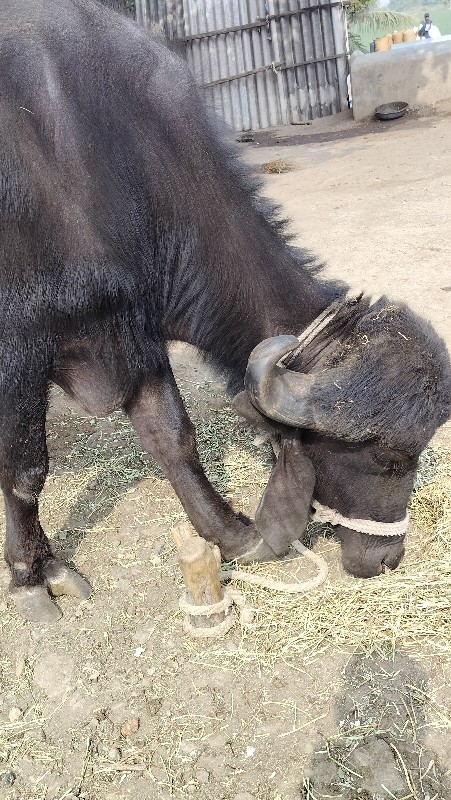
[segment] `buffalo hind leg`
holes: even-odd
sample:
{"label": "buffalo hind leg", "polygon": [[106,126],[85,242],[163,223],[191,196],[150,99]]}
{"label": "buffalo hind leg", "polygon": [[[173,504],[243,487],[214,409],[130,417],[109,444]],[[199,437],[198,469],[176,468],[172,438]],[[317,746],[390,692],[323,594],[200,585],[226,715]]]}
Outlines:
{"label": "buffalo hind leg", "polygon": [[4,555],[11,572],[10,592],[19,612],[30,621],[50,624],[60,618],[61,612],[49,596],[48,589],[56,596],[65,593],[85,599],[90,595],[90,587],[83,578],[53,556],[49,542],[43,531],[39,521],[38,500],[46,479],[48,464],[45,431],[46,394],[45,389],[41,393],[19,399],[2,397],[3,416],[0,437],[0,484],[3,491],[5,503],[6,531]]}
{"label": "buffalo hind leg", "polygon": [[145,450],[159,463],[177,494],[192,524],[201,536],[218,545],[224,558],[228,560],[237,558],[241,561],[271,560],[276,557],[272,550],[263,540],[254,524],[242,515],[236,514],[210,484],[202,468],[197,451],[194,427],[186,412],[171,370],[168,366],[165,375],[154,379],[151,384],[143,385],[124,409],[129,416]]}

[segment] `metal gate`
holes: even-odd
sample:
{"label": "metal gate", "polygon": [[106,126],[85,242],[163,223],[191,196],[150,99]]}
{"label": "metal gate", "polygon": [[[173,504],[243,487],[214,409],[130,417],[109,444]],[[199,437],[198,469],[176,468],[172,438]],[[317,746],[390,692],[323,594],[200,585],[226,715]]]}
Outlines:
{"label": "metal gate", "polygon": [[348,59],[345,14],[342,0],[136,0],[136,16],[139,23],[163,32],[167,38],[183,47],[188,62],[198,82],[205,87],[207,99],[234,130],[255,130],[277,125],[294,124],[339,112],[347,106]]}

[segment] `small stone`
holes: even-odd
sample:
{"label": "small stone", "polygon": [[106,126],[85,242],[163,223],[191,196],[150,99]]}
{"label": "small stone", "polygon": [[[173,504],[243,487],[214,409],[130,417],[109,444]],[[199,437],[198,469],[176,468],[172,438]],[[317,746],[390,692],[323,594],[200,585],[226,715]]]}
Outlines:
{"label": "small stone", "polygon": [[198,769],[195,773],[195,777],[198,782],[203,784],[207,784],[209,781],[210,776],[209,772],[205,769]]}
{"label": "small stone", "polygon": [[130,712],[130,709],[125,702],[118,702],[106,709],[107,717],[114,725],[122,725],[127,718],[128,714],[133,713],[137,713],[134,707]]}
{"label": "small stone", "polygon": [[8,716],[9,720],[13,723],[19,721],[22,717],[22,712],[20,708],[16,707],[12,707],[9,712]]}
{"label": "small stone", "polygon": [[122,724],[120,731],[122,735],[126,737],[130,736],[134,734],[138,731],[139,727],[139,718],[131,718]]}
{"label": "small stone", "polygon": [[30,740],[37,742],[45,742],[46,740],[46,735],[43,729],[41,728],[36,728],[36,729],[28,731],[27,734],[27,739]]}
{"label": "small stone", "polygon": [[242,608],[240,612],[240,618],[242,623],[245,624],[252,624],[255,618],[255,613],[252,609],[248,608]]}
{"label": "small stone", "polygon": [[194,745],[192,741],[186,740],[182,740],[179,746],[179,750],[182,754],[190,757],[191,758],[195,758],[199,755],[199,751]]}
{"label": "small stone", "polygon": [[152,776],[157,782],[162,783],[167,780],[167,774],[166,770],[162,767],[158,766],[153,766],[153,764],[150,768],[150,772]]}
{"label": "small stone", "polygon": [[388,796],[387,792],[392,795],[401,793],[406,790],[406,784],[396,763],[392,750],[385,740],[374,738],[365,744],[358,747],[350,755],[349,760],[358,773],[362,776],[361,781],[361,788],[372,794],[382,794],[382,797]]}
{"label": "small stone", "polygon": [[24,657],[20,657],[17,662],[16,664],[16,668],[15,673],[17,678],[19,678],[22,674],[25,668],[25,664],[26,664]]}
{"label": "small stone", "polygon": [[162,704],[162,700],[159,698],[146,698],[146,705],[147,711],[150,716],[154,716],[160,711]]}
{"label": "small stone", "polygon": [[3,785],[8,787],[13,785],[16,779],[16,776],[14,772],[10,771],[3,774],[1,779],[3,784]]}
{"label": "small stone", "polygon": [[326,794],[331,785],[335,785],[337,783],[338,775],[337,764],[328,758],[327,754],[322,753],[315,758],[314,770],[314,774],[311,779],[314,784],[317,791]]}
{"label": "small stone", "polygon": [[92,682],[97,682],[100,676],[100,672],[98,671],[93,671],[89,676],[89,681]]}
{"label": "small stone", "polygon": [[185,767],[180,773],[180,783],[185,789],[189,785],[194,785],[194,770],[190,767]]}
{"label": "small stone", "polygon": [[215,411],[221,411],[227,404],[227,398],[224,396],[213,395],[209,397],[209,408]]}
{"label": "small stone", "polygon": [[121,750],[116,747],[114,747],[109,750],[107,757],[109,762],[116,762],[121,760],[122,756]]}
{"label": "small stone", "polygon": [[33,679],[36,686],[44,691],[49,698],[56,698],[64,694],[70,687],[74,679],[75,662],[74,658],[67,653],[61,652],[46,653],[42,655],[37,661],[35,665]]}
{"label": "small stone", "polygon": [[230,740],[230,734],[226,732],[220,732],[213,736],[208,739],[208,748],[213,751],[219,751],[223,750]]}

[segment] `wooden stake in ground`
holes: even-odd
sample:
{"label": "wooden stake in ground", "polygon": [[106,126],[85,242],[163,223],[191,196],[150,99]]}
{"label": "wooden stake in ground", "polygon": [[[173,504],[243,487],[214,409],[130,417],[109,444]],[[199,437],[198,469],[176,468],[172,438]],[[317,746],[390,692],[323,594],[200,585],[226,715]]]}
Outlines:
{"label": "wooden stake in ground", "polygon": [[[180,525],[175,528],[172,532],[178,551],[178,556],[186,588],[188,602],[196,606],[203,606],[212,605],[221,601],[224,596],[220,581],[220,566],[221,560],[219,548],[209,543],[201,537],[194,534],[189,527]],[[221,624],[225,618],[225,611],[207,616],[190,616],[190,622],[194,628],[211,627]]]}

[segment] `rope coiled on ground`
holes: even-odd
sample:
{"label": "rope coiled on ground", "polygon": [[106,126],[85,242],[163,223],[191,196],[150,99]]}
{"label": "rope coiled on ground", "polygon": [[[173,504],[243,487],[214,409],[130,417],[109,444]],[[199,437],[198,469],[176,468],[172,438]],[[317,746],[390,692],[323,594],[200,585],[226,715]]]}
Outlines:
{"label": "rope coiled on ground", "polygon": [[[219,624],[208,627],[195,627],[189,619],[185,617],[184,624],[185,631],[196,638],[218,638],[226,634],[235,625],[235,616],[231,613],[231,609],[234,604],[244,610],[246,601],[244,594],[231,586],[225,586],[223,599],[217,603],[199,606],[189,603],[185,592],[179,601],[179,608],[188,615],[193,617],[200,616],[208,617],[222,612],[226,613],[225,619]],[[289,583],[275,579],[267,575],[249,573],[243,570],[237,569],[221,572],[221,579],[234,580],[272,590],[293,594],[311,591],[319,586],[326,580],[328,573],[328,565],[324,558],[305,547],[298,539],[290,545],[298,552],[314,563],[318,569],[318,574],[313,578],[301,582],[297,581]]]}

